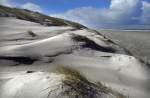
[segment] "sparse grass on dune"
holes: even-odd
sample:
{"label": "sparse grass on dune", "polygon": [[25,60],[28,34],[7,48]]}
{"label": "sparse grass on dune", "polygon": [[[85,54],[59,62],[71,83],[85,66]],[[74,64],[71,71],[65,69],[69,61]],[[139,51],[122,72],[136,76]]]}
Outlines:
{"label": "sparse grass on dune", "polygon": [[57,72],[65,75],[65,79],[63,80],[64,86],[68,86],[68,89],[63,93],[68,96],[70,97],[68,98],[105,98],[106,95],[111,96],[108,98],[128,98],[126,97],[122,94],[117,92],[117,91],[112,90],[112,89],[107,87],[100,82],[94,83],[88,80],[83,74],[76,70],[72,68],[68,67],[67,67],[62,66],[57,69]]}
{"label": "sparse grass on dune", "polygon": [[72,34],[72,37],[73,41],[80,42],[84,42],[83,46],[82,44],[81,46],[84,48],[89,48],[95,50],[96,50],[104,52],[114,53],[117,51],[115,49],[111,47],[107,47],[99,45],[97,43],[85,36],[78,35],[76,34]]}
{"label": "sparse grass on dune", "polygon": [[86,28],[85,26],[81,25],[81,24],[66,20],[62,19],[56,18],[42,14],[42,13],[31,11],[26,9],[12,8],[7,7],[0,5],[0,15],[4,15],[6,17],[15,17],[19,19],[30,21],[42,24],[42,25],[51,26],[71,26],[77,28],[77,29]]}
{"label": "sparse grass on dune", "polygon": [[33,37],[36,37],[37,36],[34,32],[29,30],[29,31],[26,32]]}
{"label": "sparse grass on dune", "polygon": [[85,77],[78,71],[72,68],[66,66],[62,66],[57,68],[57,72],[63,74],[67,77],[68,80],[70,78],[75,79],[79,79],[83,81],[88,81],[86,77]]}
{"label": "sparse grass on dune", "polygon": [[130,98],[128,97],[127,97],[124,95],[114,90],[109,87],[106,86],[100,82],[99,82],[94,83],[102,90],[103,90],[107,93],[110,93],[116,96],[116,98]]}

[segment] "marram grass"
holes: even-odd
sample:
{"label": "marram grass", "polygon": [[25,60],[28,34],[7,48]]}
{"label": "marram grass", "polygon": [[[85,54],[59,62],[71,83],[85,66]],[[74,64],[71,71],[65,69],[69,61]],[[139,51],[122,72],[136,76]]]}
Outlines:
{"label": "marram grass", "polygon": [[[64,91],[64,94],[70,98],[129,98],[120,93],[104,85],[100,82],[98,82],[94,83],[90,81],[80,72],[75,69],[68,67],[66,67],[62,66],[57,68],[57,73],[63,74],[65,75],[65,79],[63,81],[64,86],[67,86],[68,89]],[[104,95],[107,95],[111,97],[107,97]]]}

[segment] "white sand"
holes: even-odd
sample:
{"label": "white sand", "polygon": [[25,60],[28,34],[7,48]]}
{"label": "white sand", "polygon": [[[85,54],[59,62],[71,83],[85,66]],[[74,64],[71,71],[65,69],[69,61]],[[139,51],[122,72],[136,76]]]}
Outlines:
{"label": "white sand", "polygon": [[[31,58],[37,58],[37,61],[30,65],[20,64],[17,66],[9,66],[15,64],[18,62],[7,60],[0,60],[0,81],[10,79],[8,82],[0,83],[1,92],[2,98],[13,98],[14,96],[18,96],[23,95],[23,98],[44,98],[44,95],[36,88],[43,88],[50,85],[44,82],[48,80],[40,80],[37,84],[37,80],[45,78],[48,74],[43,74],[37,77],[37,75],[42,73],[34,74],[33,79],[28,75],[22,78],[22,76],[18,76],[18,74],[24,74],[22,73],[28,70],[41,71],[50,71],[58,65],[67,65],[81,71],[88,78],[95,81],[101,81],[105,84],[115,89],[120,92],[122,92],[126,95],[132,98],[150,98],[150,88],[149,84],[150,80],[149,74],[146,69],[135,57],[129,56],[124,54],[120,54],[104,52],[88,49],[76,49],[81,43],[77,43],[71,40],[71,33],[80,35],[85,36],[99,45],[104,47],[108,47],[113,46],[113,44],[105,41],[107,40],[104,37],[96,34],[91,31],[87,30],[81,30],[71,31],[72,27],[44,27],[38,24],[16,19],[9,19],[3,19],[3,23],[0,21],[0,25],[2,29],[5,25],[9,28],[8,31],[5,29],[1,31],[4,33],[1,33],[3,37],[0,37],[3,44],[0,48],[0,56],[23,56]],[[38,37],[27,42],[24,40],[20,40],[22,41],[19,45],[14,41],[6,41],[7,38],[12,39],[12,40],[18,38],[26,36],[25,32],[30,29],[31,30],[37,29],[33,32],[38,35]],[[10,25],[15,22],[19,22],[15,24],[23,24],[18,27],[14,25]],[[31,87],[36,92],[30,92]],[[34,82],[28,83],[31,79]],[[51,81],[51,85],[52,84],[56,82]],[[16,74],[10,75],[11,72]],[[22,88],[21,92],[17,91]],[[27,83],[27,86],[22,86]],[[21,36],[18,36],[20,33],[21,32]],[[16,29],[18,28],[24,28],[22,29]],[[47,62],[51,60],[53,62]],[[57,83],[58,83],[57,77],[56,79]],[[7,20],[9,24],[7,25]],[[28,23],[30,25],[28,28]],[[33,95],[38,95],[34,97]],[[71,51],[72,49],[76,50]],[[15,83],[17,80],[17,84]],[[36,26],[36,28],[33,27]]]}

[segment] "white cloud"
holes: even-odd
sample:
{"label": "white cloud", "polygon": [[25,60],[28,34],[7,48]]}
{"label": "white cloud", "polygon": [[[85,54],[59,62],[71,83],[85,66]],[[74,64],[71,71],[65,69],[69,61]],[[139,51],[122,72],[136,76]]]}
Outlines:
{"label": "white cloud", "polygon": [[[63,13],[52,15],[53,16],[60,17],[58,18],[70,19],[70,20],[78,22],[88,26],[97,27],[112,27],[124,25],[140,25],[141,23],[141,18],[145,20],[142,20],[142,24],[146,24],[147,23],[143,21],[149,20],[148,21],[146,21],[150,23],[150,17],[149,19],[150,13],[150,5],[146,2],[142,3],[144,2],[141,0],[111,0],[110,7],[106,9],[95,8],[89,7],[85,7],[73,9]],[[146,19],[144,18],[147,17]]]}
{"label": "white cloud", "polygon": [[143,10],[142,17],[141,19],[142,23],[146,24],[150,24],[150,3],[143,1],[143,5],[142,10]]}
{"label": "white cloud", "polygon": [[121,15],[119,16],[123,15],[122,18],[125,14],[127,18],[128,16],[128,18],[131,17],[138,17],[141,13],[142,2],[139,0],[112,0],[111,2],[110,9],[112,9],[114,11],[120,12],[115,14],[119,15],[117,16]]}
{"label": "white cloud", "polygon": [[22,8],[34,11],[38,12],[42,12],[42,10],[40,6],[30,2],[24,4],[23,3]]}
{"label": "white cloud", "polygon": [[0,5],[2,5],[10,7],[12,6],[11,1],[12,0],[0,0]]}

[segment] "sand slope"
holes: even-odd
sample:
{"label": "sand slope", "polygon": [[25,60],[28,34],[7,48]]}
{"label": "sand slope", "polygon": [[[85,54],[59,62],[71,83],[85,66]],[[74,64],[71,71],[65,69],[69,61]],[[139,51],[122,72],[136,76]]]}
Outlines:
{"label": "sand slope", "polygon": [[[146,69],[135,57],[127,55],[128,54],[125,50],[109,40],[100,34],[94,31],[86,29],[76,29],[72,27],[61,27],[55,26],[45,27],[36,23],[26,21],[12,18],[0,18],[0,28],[1,30],[0,41],[0,89],[3,90],[4,89],[2,98],[13,98],[12,96],[16,95],[20,98],[33,98],[33,94],[39,96],[39,98],[46,98],[40,93],[36,93],[41,91],[35,90],[40,86],[40,89],[44,88],[41,85],[47,86],[48,84],[41,80],[42,84],[38,83],[36,88],[33,81],[28,87],[22,88],[22,92],[25,92],[25,96],[20,96],[20,92],[16,92],[18,88],[22,87],[23,84],[20,82],[24,76],[19,76],[28,71],[39,71],[50,72],[57,67],[63,65],[72,67],[82,72],[85,76],[91,80],[96,81],[100,81],[112,88],[116,89],[117,91],[122,93],[132,98],[150,98],[150,87],[149,85],[150,79],[148,71]],[[24,82],[30,79],[30,75],[26,74]],[[35,93],[26,92],[27,90],[32,88]],[[46,77],[45,73],[44,75],[38,76],[38,80],[40,78]],[[18,86],[12,84],[19,81]],[[33,32],[35,36],[28,32],[29,30]],[[54,80],[50,80],[50,84],[52,84]],[[58,83],[59,79],[55,78]],[[8,92],[4,90],[10,89]],[[30,80],[36,78],[36,76]],[[15,79],[17,75],[17,80]],[[53,96],[49,98],[54,98]]]}

